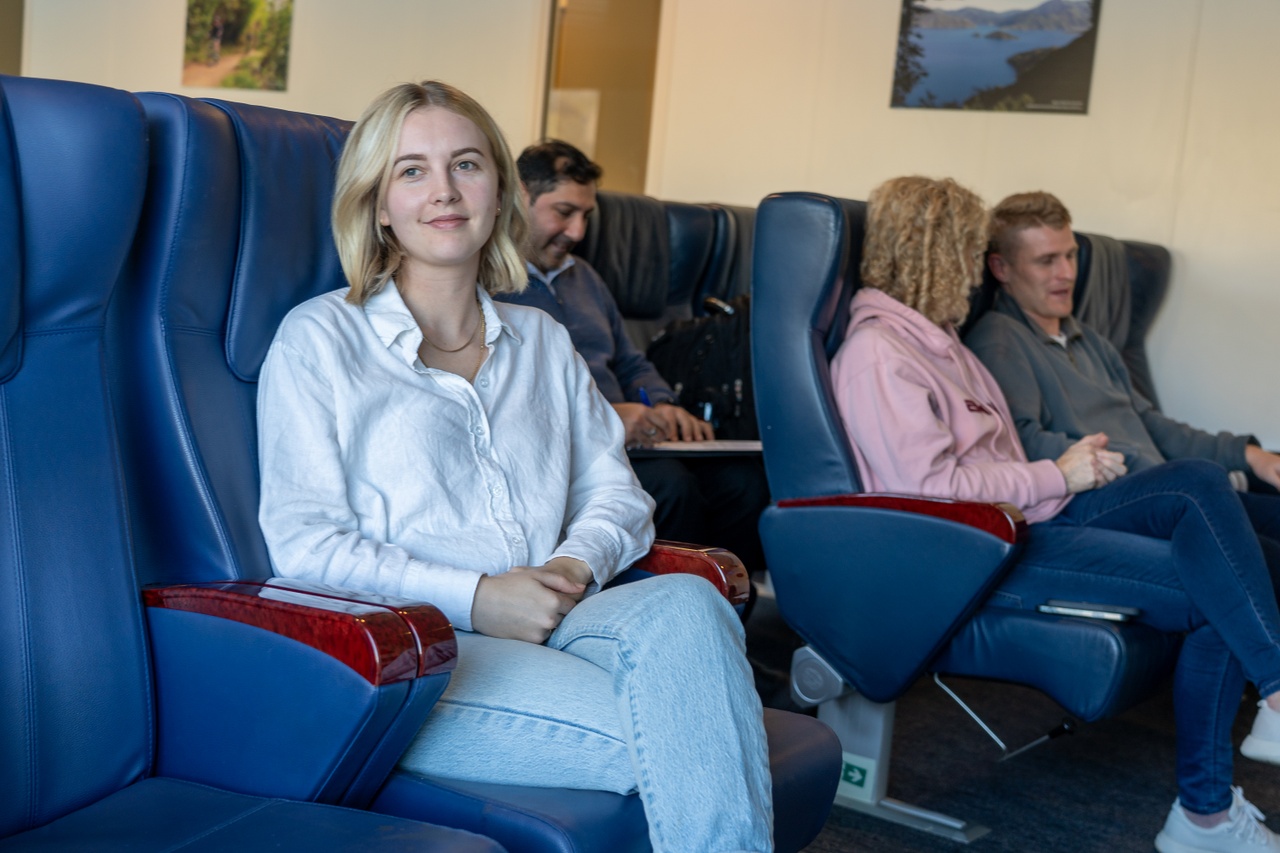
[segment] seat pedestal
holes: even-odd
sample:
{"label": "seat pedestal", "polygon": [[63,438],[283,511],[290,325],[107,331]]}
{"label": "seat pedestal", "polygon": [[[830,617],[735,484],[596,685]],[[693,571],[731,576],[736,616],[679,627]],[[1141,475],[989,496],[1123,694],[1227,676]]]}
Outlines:
{"label": "seat pedestal", "polygon": [[[833,729],[840,740],[843,757],[841,777],[834,800],[835,805],[864,813],[895,823],[967,844],[989,833],[989,828],[915,806],[886,796],[891,756],[895,703],[876,703],[849,689],[842,682],[840,694],[818,702],[818,718]],[[803,687],[811,697],[815,683],[811,681]],[[817,657],[811,648],[800,650],[809,656]],[[804,699],[793,686],[793,694],[799,700]],[[800,671],[813,671],[801,666]]]}

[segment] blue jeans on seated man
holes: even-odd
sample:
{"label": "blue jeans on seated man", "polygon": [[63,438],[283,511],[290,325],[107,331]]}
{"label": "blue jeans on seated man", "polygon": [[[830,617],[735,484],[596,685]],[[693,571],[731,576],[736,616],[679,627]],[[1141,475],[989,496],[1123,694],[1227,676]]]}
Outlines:
{"label": "blue jeans on seated man", "polygon": [[744,629],[732,607],[706,579],[671,574],[613,587],[588,597],[572,609],[544,646],[459,631],[459,664],[443,696],[401,760],[401,769],[438,777],[516,785],[606,790],[623,794],[640,791],[654,851],[772,851],[771,781],[761,705],[745,655]]}
{"label": "blue jeans on seated man", "polygon": [[1258,538],[1222,467],[1200,460],[1180,460],[1122,477],[1106,487],[1078,494],[1054,520],[1032,525],[1023,554],[991,599],[992,604],[1032,609],[1052,598],[1139,607],[1137,620],[1161,630],[1186,634],[1176,667],[1174,683],[1179,798],[1185,809],[1211,815],[1232,805],[1232,723],[1237,713],[1246,676],[1264,697],[1280,688],[1280,611]]}
{"label": "blue jeans on seated man", "polygon": [[1273,584],[1280,592],[1280,496],[1273,491],[1269,493],[1251,492],[1237,493],[1258,537],[1271,574]]}

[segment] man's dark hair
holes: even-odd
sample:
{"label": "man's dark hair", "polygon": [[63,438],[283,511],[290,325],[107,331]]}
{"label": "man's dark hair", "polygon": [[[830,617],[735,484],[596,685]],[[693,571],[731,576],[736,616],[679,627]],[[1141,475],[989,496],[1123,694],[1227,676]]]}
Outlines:
{"label": "man's dark hair", "polygon": [[569,143],[560,140],[550,139],[528,147],[518,156],[517,167],[521,180],[529,194],[529,203],[533,204],[540,195],[553,190],[563,181],[570,180],[580,184],[588,184],[598,182],[602,175],[602,168],[591,160],[580,150]]}

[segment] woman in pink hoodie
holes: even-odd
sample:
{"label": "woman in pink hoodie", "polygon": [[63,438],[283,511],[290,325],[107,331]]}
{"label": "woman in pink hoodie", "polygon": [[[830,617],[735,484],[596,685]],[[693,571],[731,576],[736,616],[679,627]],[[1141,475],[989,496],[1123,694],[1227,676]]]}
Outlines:
{"label": "woman in pink hoodie", "polygon": [[958,337],[955,326],[967,316],[971,288],[979,280],[987,238],[987,211],[980,198],[952,181],[910,177],[890,180],[871,193],[861,269],[862,287],[853,295],[846,338],[831,364],[835,396],[866,490],[1014,504],[1032,524],[1020,560],[992,597],[992,603],[1032,609],[1052,597],[1139,607],[1138,619],[1161,630],[1185,633],[1175,681],[1179,796],[1155,842],[1161,853],[1200,851],[1280,851],[1280,838],[1260,823],[1260,814],[1231,783],[1231,729],[1246,676],[1264,697],[1244,750],[1249,757],[1280,764],[1280,613],[1262,552],[1223,468],[1200,460],[1184,460],[1128,475],[1120,454],[1106,450],[1106,435],[1087,436],[1056,460],[1028,461],[998,384]]}

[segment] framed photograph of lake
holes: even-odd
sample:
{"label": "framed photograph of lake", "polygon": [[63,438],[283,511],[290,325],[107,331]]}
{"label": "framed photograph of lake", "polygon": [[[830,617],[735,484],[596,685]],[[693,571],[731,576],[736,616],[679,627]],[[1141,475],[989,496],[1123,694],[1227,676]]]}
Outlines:
{"label": "framed photograph of lake", "polygon": [[954,109],[1087,114],[1101,0],[902,0],[902,7],[891,106],[903,108]]}

